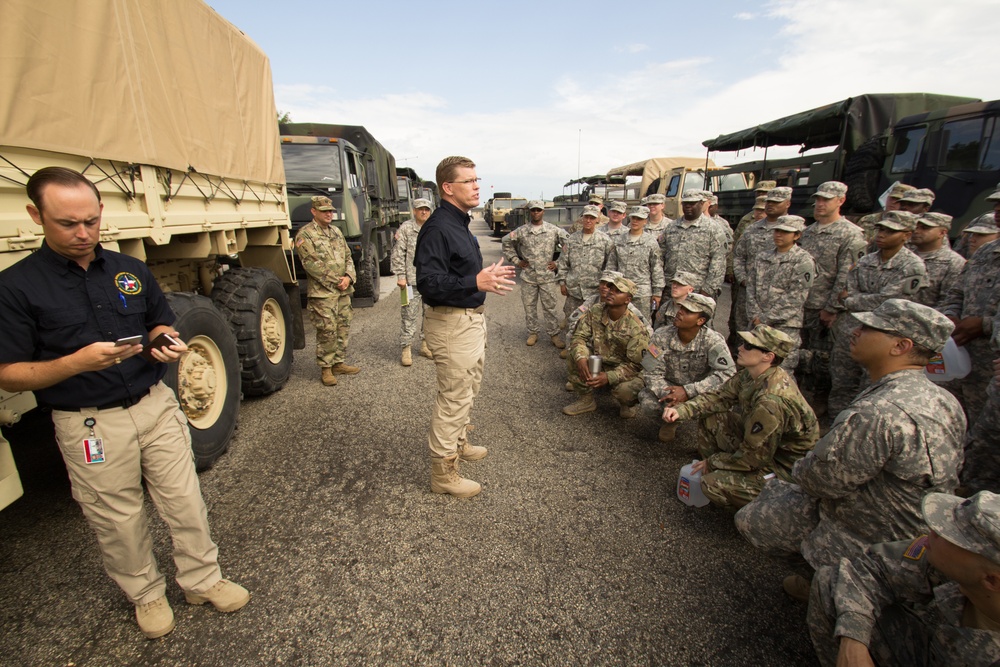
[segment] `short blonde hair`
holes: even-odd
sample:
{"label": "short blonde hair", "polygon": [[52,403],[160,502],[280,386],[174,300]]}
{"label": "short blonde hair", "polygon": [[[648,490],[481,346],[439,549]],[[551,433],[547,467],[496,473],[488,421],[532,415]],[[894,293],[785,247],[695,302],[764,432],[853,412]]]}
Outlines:
{"label": "short blonde hair", "polygon": [[443,159],[436,168],[436,181],[439,189],[442,188],[444,183],[449,182],[455,177],[458,168],[475,168],[476,166],[472,160],[463,156],[450,156]]}

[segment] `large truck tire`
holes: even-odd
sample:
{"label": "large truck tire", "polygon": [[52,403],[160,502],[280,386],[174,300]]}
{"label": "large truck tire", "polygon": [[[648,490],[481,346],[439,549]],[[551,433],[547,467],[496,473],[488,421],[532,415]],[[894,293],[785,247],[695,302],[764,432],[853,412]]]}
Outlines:
{"label": "large truck tire", "polygon": [[236,341],[224,316],[207,297],[185,293],[169,293],[165,295],[177,319],[174,326],[190,349],[178,362],[169,366],[165,381],[175,392],[189,423],[196,466],[199,471],[209,468],[227,449],[237,423],[240,400],[240,367]]}
{"label": "large truck tire", "polygon": [[395,234],[389,235],[389,246],[383,259],[379,263],[378,267],[380,276],[386,276],[393,275],[391,264],[391,256],[393,248],[395,244]]}
{"label": "large truck tire", "polygon": [[357,280],[355,288],[354,296],[358,298],[368,298],[372,299],[373,304],[379,300],[380,280],[379,262],[375,256],[373,249],[369,249],[366,258],[362,261],[362,265],[357,267]]}
{"label": "large truck tire", "polygon": [[879,207],[878,200],[878,187],[881,176],[881,171],[886,157],[881,137],[873,137],[858,147],[845,164],[843,181],[848,187],[844,208],[845,212],[864,214],[874,211]]}
{"label": "large truck tire", "polygon": [[290,304],[282,282],[271,271],[261,268],[235,268],[227,272],[215,282],[212,293],[212,301],[227,318],[236,340],[241,367],[241,387],[245,396],[262,396],[270,394],[282,388],[290,376],[293,358],[293,324]]}

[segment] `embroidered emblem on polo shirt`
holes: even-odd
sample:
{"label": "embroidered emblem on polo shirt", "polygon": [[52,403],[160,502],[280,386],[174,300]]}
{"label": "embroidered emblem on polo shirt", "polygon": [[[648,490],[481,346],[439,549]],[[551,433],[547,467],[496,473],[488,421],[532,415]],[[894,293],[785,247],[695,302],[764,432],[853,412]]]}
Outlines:
{"label": "embroidered emblem on polo shirt", "polygon": [[141,281],[133,274],[128,272],[120,272],[115,277],[115,283],[118,289],[121,293],[130,295],[140,293],[142,289]]}

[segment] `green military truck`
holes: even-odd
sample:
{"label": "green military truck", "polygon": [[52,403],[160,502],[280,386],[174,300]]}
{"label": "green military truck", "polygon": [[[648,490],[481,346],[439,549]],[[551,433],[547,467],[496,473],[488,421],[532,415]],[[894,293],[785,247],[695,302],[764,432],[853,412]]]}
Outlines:
{"label": "green military truck", "polygon": [[293,233],[312,220],[311,196],[322,195],[331,197],[336,211],[333,222],[343,233],[351,250],[357,273],[354,302],[357,306],[370,306],[379,300],[380,275],[390,275],[390,256],[395,232],[405,217],[401,218],[395,159],[363,126],[304,123],[280,124],[281,150],[285,172]]}
{"label": "green military truck", "polygon": [[[257,45],[200,0],[136,0],[124,12],[121,0],[91,0],[84,11],[56,11],[35,0],[5,0],[0,30],[0,98],[17,103],[0,105],[0,269],[7,268],[39,248],[44,236],[26,213],[25,184],[32,173],[48,165],[64,166],[83,172],[99,189],[104,205],[100,239],[102,246],[144,260],[165,292],[189,350],[166,376],[190,422],[194,453],[199,468],[205,468],[226,450],[237,421],[241,397],[267,394],[281,388],[290,374],[293,347],[304,347],[296,277],[289,259],[292,248],[269,62]],[[0,416],[8,424],[36,406],[33,394],[0,392]]]}

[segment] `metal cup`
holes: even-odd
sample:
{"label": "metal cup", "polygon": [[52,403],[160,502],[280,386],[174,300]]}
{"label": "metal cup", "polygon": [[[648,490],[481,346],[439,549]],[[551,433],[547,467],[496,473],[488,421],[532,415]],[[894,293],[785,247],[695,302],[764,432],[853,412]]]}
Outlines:
{"label": "metal cup", "polygon": [[600,373],[602,368],[602,357],[599,355],[590,355],[588,358],[588,369],[591,375],[596,375]]}

